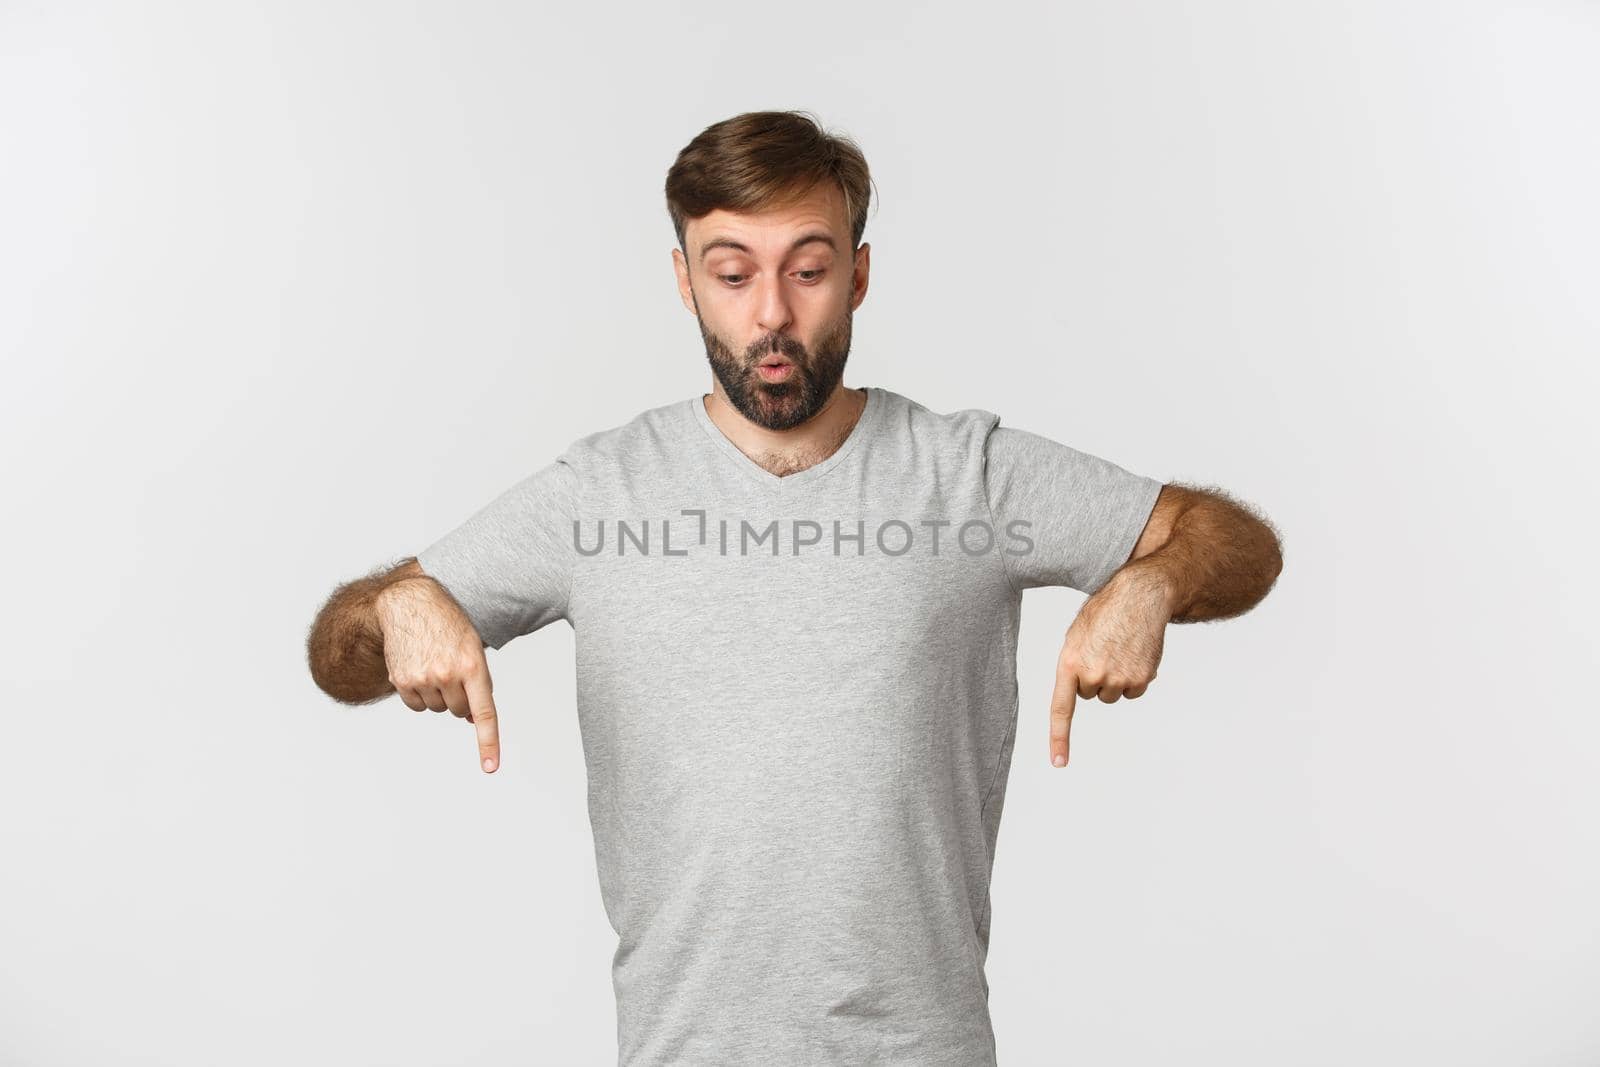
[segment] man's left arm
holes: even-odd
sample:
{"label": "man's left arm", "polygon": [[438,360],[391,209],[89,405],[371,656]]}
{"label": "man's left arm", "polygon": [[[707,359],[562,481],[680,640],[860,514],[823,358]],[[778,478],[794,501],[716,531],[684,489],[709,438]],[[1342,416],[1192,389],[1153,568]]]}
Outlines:
{"label": "man's left arm", "polygon": [[1221,619],[1240,615],[1258,603],[1272,587],[1282,568],[1281,540],[1268,522],[1218,490],[1194,488],[1170,483],[1163,485],[1128,560],[1086,600],[1068,630],[1058,661],[1050,714],[1051,763],[1060,768],[1068,762],[1071,723],[1078,698],[1112,702],[1140,697],[1154,679],[1163,652],[1166,623]]}
{"label": "man's left arm", "polygon": [[1169,483],[1164,485],[1127,563],[1114,574],[1112,580],[1152,585],[1166,594],[1168,621],[1181,623],[1231,618],[1243,614],[1263,599],[1282,570],[1281,541],[1270,523],[1218,489],[1200,489]]}

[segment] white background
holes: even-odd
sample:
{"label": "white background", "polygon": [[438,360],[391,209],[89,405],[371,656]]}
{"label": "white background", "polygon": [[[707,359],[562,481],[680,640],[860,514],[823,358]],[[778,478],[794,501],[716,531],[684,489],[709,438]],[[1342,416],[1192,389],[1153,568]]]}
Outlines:
{"label": "white background", "polygon": [[4,359],[4,729],[0,750],[0,1063],[68,1065],[613,1064],[612,935],[599,904],[574,703],[571,629],[562,623],[490,654],[503,721],[503,771],[482,774],[470,725],[401,705],[339,706],[313,687],[303,658],[307,626],[334,585],[418,550],[579,436],[711,387],[699,335],[674,290],[662,180],[676,152],[704,126],[747,109],[803,108],[860,142],[874,171],[873,271],[845,382],[891,387],[941,412],[972,406],[1163,480],[1217,486],[1260,508],[1282,531],[1287,567],[1268,600],[1233,622],[1171,627],[1159,679],[1142,699],[1080,709],[1068,769],[1049,767],[1046,716],[1056,652],[1081,594],[1039,589],[1025,598],[1019,735],[996,859],[989,981],[1002,1065],[1579,1065],[1600,1063],[1600,966],[1594,558],[1600,8],[1588,3],[1118,3],[636,7],[363,4],[0,4],[0,350]]}

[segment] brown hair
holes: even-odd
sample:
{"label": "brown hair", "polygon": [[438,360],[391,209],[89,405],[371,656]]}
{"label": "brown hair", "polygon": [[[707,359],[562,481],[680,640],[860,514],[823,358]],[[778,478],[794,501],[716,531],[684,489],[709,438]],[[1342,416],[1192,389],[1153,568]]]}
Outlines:
{"label": "brown hair", "polygon": [[664,182],[667,206],[679,245],[684,249],[686,223],[716,210],[755,211],[783,205],[803,197],[820,182],[833,181],[843,194],[846,216],[851,228],[852,248],[859,247],[865,227],[872,183],[867,163],[858,146],[846,136],[827,133],[808,111],[759,111],[740,114],[707,127],[680,151]]}

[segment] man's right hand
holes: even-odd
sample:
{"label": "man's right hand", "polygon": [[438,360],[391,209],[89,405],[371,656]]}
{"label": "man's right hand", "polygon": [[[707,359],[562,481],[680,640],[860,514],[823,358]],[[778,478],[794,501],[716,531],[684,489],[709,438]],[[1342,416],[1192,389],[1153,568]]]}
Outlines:
{"label": "man's right hand", "polygon": [[383,649],[389,680],[405,704],[415,710],[448,711],[475,724],[481,765],[486,774],[498,769],[499,760],[497,716],[492,697],[492,683],[481,638],[463,611],[433,578],[420,575],[396,580],[378,593],[373,603],[383,638]]}

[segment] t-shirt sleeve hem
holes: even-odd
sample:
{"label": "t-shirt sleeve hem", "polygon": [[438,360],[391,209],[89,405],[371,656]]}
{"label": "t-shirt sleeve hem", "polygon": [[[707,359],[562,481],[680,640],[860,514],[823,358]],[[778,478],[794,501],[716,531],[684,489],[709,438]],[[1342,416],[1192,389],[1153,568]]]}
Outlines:
{"label": "t-shirt sleeve hem", "polygon": [[1129,495],[1127,505],[1117,525],[1120,533],[1110,544],[1107,551],[1092,572],[1085,576],[1080,590],[1090,595],[1096,594],[1127,561],[1145,528],[1164,483],[1157,479],[1141,475],[1136,491]]}

